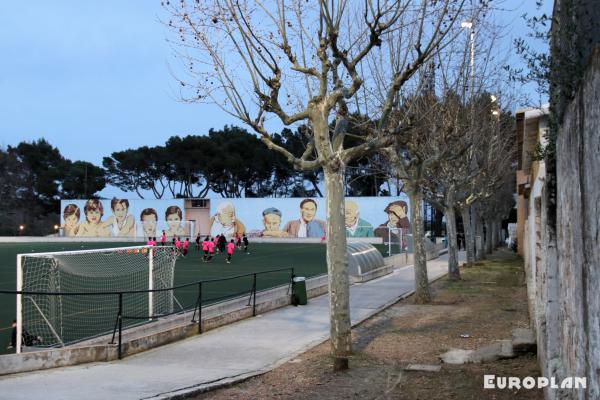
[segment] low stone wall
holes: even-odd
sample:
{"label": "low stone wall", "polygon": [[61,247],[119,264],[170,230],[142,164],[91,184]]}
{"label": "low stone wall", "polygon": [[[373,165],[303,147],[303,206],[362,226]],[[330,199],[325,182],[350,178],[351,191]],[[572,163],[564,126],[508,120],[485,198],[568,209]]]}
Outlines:
{"label": "low stone wall", "polygon": [[377,268],[366,273],[358,276],[350,275],[351,283],[363,283],[376,278],[392,273],[394,269],[394,265],[384,265],[383,267]]}
{"label": "low stone wall", "polygon": [[411,253],[401,253],[384,258],[386,266],[391,266],[394,268],[401,268],[408,265],[412,265],[414,261],[413,254]]}
{"label": "low stone wall", "polygon": [[[395,268],[399,268],[410,265],[414,264],[414,253],[402,253],[400,254],[393,255],[385,258],[386,265],[390,265]],[[432,244],[426,247],[426,260],[431,260],[437,258],[442,254],[446,253],[447,251],[442,242],[437,244]]]}

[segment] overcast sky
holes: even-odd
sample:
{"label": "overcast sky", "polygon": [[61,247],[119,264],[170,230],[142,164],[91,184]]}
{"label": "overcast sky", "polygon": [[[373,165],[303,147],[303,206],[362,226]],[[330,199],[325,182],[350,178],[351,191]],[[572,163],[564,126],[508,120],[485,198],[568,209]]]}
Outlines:
{"label": "overcast sky", "polygon": [[[211,127],[218,128],[237,122],[213,106],[177,102],[177,84],[169,71],[175,64],[171,50],[165,40],[167,32],[158,19],[166,18],[158,0],[135,1],[99,0],[92,1],[70,0],[3,2],[0,14],[0,147],[44,137],[70,160],[85,160],[101,166],[101,159],[115,151],[147,145],[152,146],[162,144],[172,135],[205,134]],[[506,0],[502,6],[508,10],[502,16],[504,22],[512,24],[511,37],[524,36],[525,26],[519,16],[526,12],[535,13],[535,0]],[[545,11],[551,10],[553,2],[546,0]],[[114,190],[107,189],[101,194],[112,197]]]}

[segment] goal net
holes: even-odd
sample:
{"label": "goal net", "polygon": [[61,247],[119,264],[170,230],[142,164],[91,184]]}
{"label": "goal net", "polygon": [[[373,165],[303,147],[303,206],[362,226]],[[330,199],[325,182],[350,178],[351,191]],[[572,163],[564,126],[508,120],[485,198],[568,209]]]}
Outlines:
{"label": "goal net", "polygon": [[[17,337],[22,337],[24,346],[47,347],[64,346],[113,332],[122,301],[123,328],[143,323],[153,318],[173,312],[173,291],[150,291],[173,287],[176,253],[172,247],[137,246],[120,248],[44,253],[21,254],[17,256],[17,291],[30,292],[17,295]],[[21,352],[21,341],[17,340],[17,352]]]}

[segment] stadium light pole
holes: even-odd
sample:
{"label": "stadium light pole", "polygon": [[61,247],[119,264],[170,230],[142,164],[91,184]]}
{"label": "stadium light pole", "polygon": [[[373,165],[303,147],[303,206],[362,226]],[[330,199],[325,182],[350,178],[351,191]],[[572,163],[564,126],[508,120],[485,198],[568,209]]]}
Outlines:
{"label": "stadium light pole", "polygon": [[494,104],[494,108],[491,113],[494,116],[499,120],[500,116],[500,107],[497,96],[491,94],[490,97],[491,102]]}
{"label": "stadium light pole", "polygon": [[474,25],[472,21],[464,21],[460,24],[462,28],[469,29],[470,33],[470,67],[471,83],[470,92],[472,98],[474,94],[475,76],[475,36]]}

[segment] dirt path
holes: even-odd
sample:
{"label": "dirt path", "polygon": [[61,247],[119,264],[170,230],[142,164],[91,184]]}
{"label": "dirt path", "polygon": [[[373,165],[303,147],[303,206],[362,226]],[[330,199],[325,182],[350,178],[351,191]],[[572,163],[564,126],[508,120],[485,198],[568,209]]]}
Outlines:
{"label": "dirt path", "polygon": [[[510,339],[513,328],[528,326],[527,300],[521,261],[508,251],[499,250],[482,265],[461,270],[463,281],[452,283],[442,278],[433,284],[434,302],[430,305],[413,305],[410,298],[399,302],[353,329],[353,355],[350,360],[351,370],[341,373],[332,373],[328,341],[270,372],[234,386],[199,395],[195,399],[515,399],[543,399],[542,390],[483,390],[483,374],[493,374],[499,376],[538,376],[539,372],[535,355],[483,364],[452,365],[440,363],[439,355],[451,348],[473,349],[485,346],[501,339]],[[406,371],[406,366],[413,363],[442,365],[441,372]]]}

